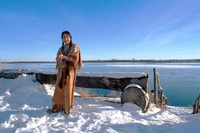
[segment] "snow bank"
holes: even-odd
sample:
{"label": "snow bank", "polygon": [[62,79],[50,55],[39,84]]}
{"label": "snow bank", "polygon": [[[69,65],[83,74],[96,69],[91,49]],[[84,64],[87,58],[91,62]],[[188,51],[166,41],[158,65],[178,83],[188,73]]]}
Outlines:
{"label": "snow bank", "polygon": [[112,103],[102,102],[94,100],[87,100],[77,97],[74,100],[74,106],[69,117],[62,112],[51,114],[46,113],[46,109],[51,108],[51,103],[54,87],[55,86],[47,85],[43,86],[37,82],[34,75],[26,75],[24,74],[15,79],[6,79],[0,78],[0,132],[14,132],[18,133],[25,132],[32,132],[36,133],[45,132],[84,132],[115,133],[119,132],[136,133],[170,133],[174,133],[181,132],[179,133],[199,132],[200,114],[191,115],[192,109],[188,107],[176,107],[168,106],[168,109],[166,111],[162,111],[152,105],[151,106],[147,113],[141,113],[141,109],[137,106],[131,103],[127,103],[123,105],[116,103]]}

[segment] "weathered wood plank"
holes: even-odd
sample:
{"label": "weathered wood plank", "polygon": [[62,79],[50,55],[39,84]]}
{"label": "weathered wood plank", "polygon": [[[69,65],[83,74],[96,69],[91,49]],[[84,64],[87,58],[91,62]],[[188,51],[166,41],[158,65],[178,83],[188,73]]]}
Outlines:
{"label": "weathered wood plank", "polygon": [[127,77],[121,78],[116,78],[100,77],[89,77],[81,76],[77,76],[77,80],[76,85],[78,87],[95,88],[103,88],[113,90],[123,91],[124,88],[128,85],[133,83],[138,84],[143,87],[146,92],[147,90],[148,75],[147,77],[135,78],[125,78]]}
{"label": "weathered wood plank", "polygon": [[[148,75],[144,73],[129,73],[131,74],[123,73],[77,73],[77,78],[76,85],[77,87],[94,88],[101,88],[113,90],[123,91],[124,88],[128,85],[133,83],[137,84],[141,86],[146,93],[147,91],[147,89]],[[19,75],[24,74],[28,74],[30,75],[35,74],[36,76],[37,81],[41,83],[42,84],[55,84],[56,82],[56,73],[51,73],[38,71],[20,70],[15,69],[13,70],[0,70],[0,78],[8,78],[13,79],[18,77]]]}

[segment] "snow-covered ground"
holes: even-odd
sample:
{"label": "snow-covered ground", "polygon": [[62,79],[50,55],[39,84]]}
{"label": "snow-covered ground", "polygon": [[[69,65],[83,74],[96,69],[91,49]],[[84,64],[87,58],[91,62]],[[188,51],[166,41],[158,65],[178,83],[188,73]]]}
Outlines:
{"label": "snow-covered ground", "polygon": [[15,79],[8,79],[0,78],[0,133],[19,132],[31,132],[38,133],[42,132],[46,133],[63,132],[69,133],[70,132],[85,132],[114,133],[121,132],[130,133],[200,133],[199,127],[200,125],[200,114],[191,115],[192,109],[191,107],[182,107],[168,106],[166,112],[154,107],[153,103],[147,113],[141,113],[141,109],[135,105],[131,103],[127,103],[122,106],[118,103],[110,103],[101,101],[91,100],[86,100],[80,97],[75,97],[74,102],[74,107],[71,111],[71,114],[68,116],[62,112],[51,114],[46,113],[47,109],[51,108],[51,103],[53,92],[53,87],[50,85],[46,85],[44,86],[37,82],[34,75],[22,75]]}

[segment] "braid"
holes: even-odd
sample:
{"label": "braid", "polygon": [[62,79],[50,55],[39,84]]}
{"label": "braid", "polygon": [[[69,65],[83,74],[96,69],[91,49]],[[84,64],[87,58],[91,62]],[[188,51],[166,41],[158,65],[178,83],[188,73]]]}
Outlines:
{"label": "braid", "polygon": [[70,50],[72,46],[72,39],[70,42],[70,48],[69,46]]}
{"label": "braid", "polygon": [[61,50],[62,48],[62,53],[64,49],[64,42],[62,42],[62,46]]}

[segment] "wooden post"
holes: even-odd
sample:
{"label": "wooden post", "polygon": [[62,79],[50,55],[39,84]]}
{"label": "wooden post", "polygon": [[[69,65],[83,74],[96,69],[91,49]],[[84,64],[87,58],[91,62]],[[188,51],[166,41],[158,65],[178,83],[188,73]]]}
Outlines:
{"label": "wooden post", "polygon": [[163,109],[163,104],[164,106],[163,101],[163,90],[161,90],[161,94],[160,101],[161,109]]}
{"label": "wooden post", "polygon": [[198,97],[197,99],[198,99],[197,105],[196,109],[197,107],[197,113],[200,113],[199,111],[200,105],[200,93]]}
{"label": "wooden post", "polygon": [[157,96],[156,83],[156,70],[157,69],[153,68],[154,78],[154,103],[157,104]]}

